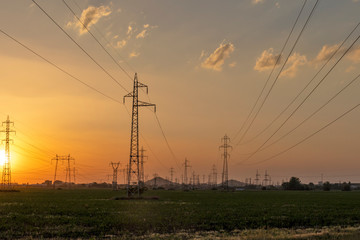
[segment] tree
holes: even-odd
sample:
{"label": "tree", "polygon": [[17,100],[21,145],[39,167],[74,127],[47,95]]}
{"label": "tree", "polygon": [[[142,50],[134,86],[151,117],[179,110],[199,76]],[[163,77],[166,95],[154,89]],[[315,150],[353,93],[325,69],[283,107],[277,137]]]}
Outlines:
{"label": "tree", "polygon": [[326,191],[330,191],[331,187],[331,185],[328,181],[324,183],[323,186],[323,190]]}
{"label": "tree", "polygon": [[290,181],[288,182],[283,183],[282,185],[285,190],[304,190],[304,186],[301,183],[300,179],[296,177],[291,177]]}

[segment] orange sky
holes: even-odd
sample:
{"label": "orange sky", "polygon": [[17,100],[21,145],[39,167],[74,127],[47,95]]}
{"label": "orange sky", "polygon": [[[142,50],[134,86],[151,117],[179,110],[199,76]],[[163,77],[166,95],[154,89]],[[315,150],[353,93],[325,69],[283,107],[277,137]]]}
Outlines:
{"label": "orange sky", "polygon": [[[294,144],[336,118],[358,102],[359,84],[355,83],[307,123],[285,139],[245,161],[247,154],[257,149],[279,125],[281,120],[256,140],[246,145],[237,145],[239,138],[235,136],[251,109],[264,84],[301,7],[302,2],[279,0],[250,1],[183,1],[178,3],[165,1],[125,1],[119,2],[78,0],[79,9],[72,1],[67,1],[79,17],[87,16],[90,29],[130,76],[138,71],[139,80],[149,86],[149,100],[142,91],[139,98],[157,104],[157,114],[176,159],[170,153],[154,115],[150,109],[140,109],[141,144],[147,150],[146,175],[150,178],[156,173],[163,177],[169,176],[170,168],[174,166],[176,178],[181,179],[185,156],[190,160],[191,172],[207,177],[213,164],[217,165],[219,183],[222,164],[219,148],[221,137],[228,133],[234,146],[229,163],[229,176],[242,181],[255,175],[257,168],[263,176],[266,169],[276,183],[298,175],[306,182],[318,182],[323,172],[326,180],[360,182],[357,139],[360,135],[357,125],[360,113],[356,110],[327,129],[290,151],[270,161],[256,164]],[[77,182],[111,181],[106,175],[113,173],[108,163],[120,161],[122,169],[129,162],[130,118],[126,109],[131,110],[130,100],[124,105],[110,100],[79,83],[0,33],[0,102],[0,120],[5,121],[8,114],[15,125],[16,135],[11,136],[15,143],[11,145],[13,181],[20,183],[36,183],[53,178],[55,164],[50,160],[57,154],[62,155],[71,154],[75,159]],[[244,139],[249,140],[270,123],[305,85],[329,56],[359,21],[359,1],[321,1],[262,110]],[[86,83],[121,102],[126,92],[103,72],[30,1],[8,1],[3,1],[0,13],[1,29]],[[274,141],[312,113],[358,74],[360,59],[359,43],[355,43],[353,48],[336,67],[317,90],[270,142]],[[71,13],[61,1],[55,2],[39,0],[39,4],[95,59],[130,92],[133,82],[112,61],[87,32],[81,29]],[[308,1],[282,58],[281,64],[316,1]],[[336,56],[343,52],[360,33],[360,28],[356,30]],[[65,180],[65,165],[59,165],[59,179]],[[116,51],[105,42],[95,27],[115,46]],[[335,61],[333,59],[319,76],[318,82]],[[276,74],[280,69],[280,65],[275,68]],[[92,11],[93,15],[85,15]]]}

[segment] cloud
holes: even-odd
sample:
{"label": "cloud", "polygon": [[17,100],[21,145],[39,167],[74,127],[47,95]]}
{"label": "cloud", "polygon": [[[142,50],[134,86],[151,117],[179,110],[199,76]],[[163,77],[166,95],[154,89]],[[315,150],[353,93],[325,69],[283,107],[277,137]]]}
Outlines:
{"label": "cloud", "polygon": [[137,57],[141,54],[139,53],[134,51],[130,53],[129,56],[131,58]]}
{"label": "cloud", "polygon": [[252,0],[252,3],[255,4],[263,3],[265,1],[263,0]]}
{"label": "cloud", "polygon": [[122,40],[117,42],[116,41],[116,46],[114,47],[119,48],[123,48],[127,43],[127,41],[126,40]]}
{"label": "cloud", "polygon": [[360,61],[360,48],[357,48],[353,50],[348,54],[348,59],[350,60],[354,63],[359,63]]}
{"label": "cloud", "polygon": [[298,53],[294,53],[294,54],[290,56],[287,63],[292,65],[289,66],[289,67],[282,71],[280,77],[286,77],[291,78],[295,77],[298,71],[299,67],[306,64],[307,63],[307,59],[305,55],[301,55]]}
{"label": "cloud", "polygon": [[144,27],[145,29],[149,27],[150,25],[149,24],[145,24]]}
{"label": "cloud", "polygon": [[208,69],[211,69],[217,71],[221,71],[226,58],[229,58],[231,53],[235,50],[234,45],[231,43],[226,43],[228,44],[221,43],[219,47],[206,59],[202,62],[201,67]]}
{"label": "cloud", "polygon": [[[274,55],[273,52],[273,48],[269,48],[268,50],[264,50],[259,58],[257,58],[256,63],[253,69],[261,72],[273,68],[275,64],[278,65],[281,63],[281,58],[280,54]],[[279,61],[278,59],[279,57]]]}
{"label": "cloud", "polygon": [[229,67],[233,68],[234,67],[238,64],[235,62],[233,62],[229,64]]}
{"label": "cloud", "polygon": [[317,64],[321,62],[329,60],[329,59],[337,50],[339,46],[339,44],[336,44],[331,46],[327,45],[324,45],[315,58],[312,62],[313,63]]}
{"label": "cloud", "polygon": [[147,29],[145,29],[141,31],[136,37],[136,39],[142,38],[146,38],[145,37],[147,33]]}
{"label": "cloud", "polygon": [[133,27],[130,25],[128,26],[127,35],[131,35],[133,30]]}
{"label": "cloud", "polygon": [[79,30],[79,34],[81,35],[87,32],[86,28],[90,29],[90,27],[98,22],[102,17],[107,16],[112,13],[108,6],[102,6],[98,7],[90,6],[87,9],[83,10],[83,11],[80,17],[81,23],[75,18],[73,22],[68,22],[67,26],[76,28]]}

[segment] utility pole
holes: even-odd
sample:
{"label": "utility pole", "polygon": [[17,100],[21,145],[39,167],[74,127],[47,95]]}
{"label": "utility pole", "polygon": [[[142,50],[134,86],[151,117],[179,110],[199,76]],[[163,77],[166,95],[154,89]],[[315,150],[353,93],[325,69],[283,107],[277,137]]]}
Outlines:
{"label": "utility pole", "polygon": [[134,195],[140,196],[140,178],[139,157],[139,117],[138,108],[141,107],[148,107],[146,106],[154,107],[154,111],[156,111],[156,105],[138,100],[138,88],[146,88],[146,92],[148,93],[148,87],[144,84],[138,81],[137,74],[135,72],[134,81],[133,92],[129,93],[125,95],[123,100],[125,104],[125,98],[130,97],[133,99],[132,108],[132,118],[131,131],[130,152],[129,165],[127,187],[127,197],[130,197]]}
{"label": "utility pole", "polygon": [[184,167],[184,181],[183,181],[186,186],[188,183],[188,178],[187,169],[191,167],[189,164],[189,160],[188,162],[187,158],[185,158]]}
{"label": "utility pole", "polygon": [[140,154],[140,182],[141,180],[143,187],[145,182],[144,167],[144,158],[148,157],[144,155],[144,152],[147,151],[142,148],[144,147],[141,147]]}
{"label": "utility pole", "polygon": [[223,146],[222,144],[219,148],[219,149],[223,149],[224,152],[223,152],[222,156],[224,160],[223,163],[222,184],[224,186],[222,187],[228,190],[228,159],[230,158],[230,154],[228,153],[228,149],[232,149],[232,146],[229,145],[230,139],[226,134],[222,139]]}
{"label": "utility pole", "polygon": [[118,172],[118,168],[120,164],[120,162],[115,162],[117,163],[111,162],[110,164],[112,167],[113,171],[113,175],[112,188],[113,190],[117,190],[118,188],[117,180]]}
{"label": "utility pole", "polygon": [[1,123],[3,127],[5,123],[5,130],[1,130],[0,132],[5,132],[6,138],[1,141],[4,142],[5,142],[5,161],[3,166],[2,179],[2,187],[5,188],[11,188],[11,164],[10,145],[10,141],[14,142],[13,141],[13,140],[9,138],[11,133],[13,132],[16,133],[14,130],[10,129],[10,125],[14,126],[14,122],[11,122],[9,118],[9,116],[7,116],[7,120]]}

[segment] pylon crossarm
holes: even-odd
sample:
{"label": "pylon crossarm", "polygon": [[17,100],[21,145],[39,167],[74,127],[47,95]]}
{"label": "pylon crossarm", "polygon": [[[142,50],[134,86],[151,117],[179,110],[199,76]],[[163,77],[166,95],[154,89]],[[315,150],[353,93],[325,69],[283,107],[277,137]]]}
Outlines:
{"label": "pylon crossarm", "polygon": [[156,105],[154,104],[149,103],[141,101],[138,101],[138,105],[136,106],[143,107],[154,107],[154,112],[156,112]]}
{"label": "pylon crossarm", "polygon": [[148,95],[148,86],[140,82],[139,81],[137,86],[138,88],[142,87],[146,88],[146,92]]}
{"label": "pylon crossarm", "polygon": [[128,97],[133,97],[133,93],[129,93],[123,97],[123,103],[125,103],[125,98]]}

